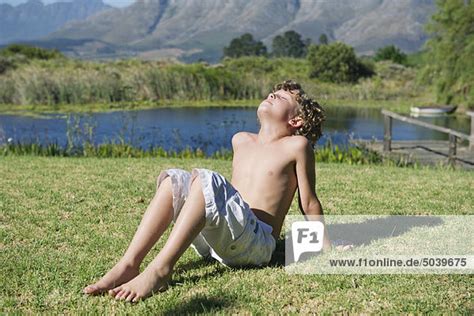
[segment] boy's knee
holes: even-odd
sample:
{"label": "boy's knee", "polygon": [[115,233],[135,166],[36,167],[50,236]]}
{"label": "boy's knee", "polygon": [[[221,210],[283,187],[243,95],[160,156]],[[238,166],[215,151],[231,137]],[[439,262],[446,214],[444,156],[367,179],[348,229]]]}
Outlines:
{"label": "boy's knee", "polygon": [[191,187],[197,187],[201,188],[202,187],[202,183],[200,177],[198,175],[194,175],[191,179]]}
{"label": "boy's knee", "polygon": [[172,181],[170,176],[168,176],[162,180],[159,185],[156,191],[156,194],[161,191],[172,192]]}
{"label": "boy's knee", "polygon": [[203,196],[204,198],[203,186],[202,182],[199,176],[198,176],[191,178],[190,192],[191,191],[195,193],[193,194],[199,194]]}
{"label": "boy's knee", "polygon": [[171,178],[172,177],[168,176],[164,179],[163,178],[162,185],[164,185],[170,187],[172,183]]}

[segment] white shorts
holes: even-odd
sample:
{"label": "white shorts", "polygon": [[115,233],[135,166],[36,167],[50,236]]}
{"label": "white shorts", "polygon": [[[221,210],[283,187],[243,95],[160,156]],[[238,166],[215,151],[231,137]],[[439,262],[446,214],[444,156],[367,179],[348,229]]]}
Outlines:
{"label": "white shorts", "polygon": [[174,214],[173,221],[176,221],[180,211],[190,191],[191,179],[196,176],[200,176],[205,203],[205,214],[206,222],[203,229],[194,240],[191,245],[200,256],[207,257],[213,257],[226,266],[238,266],[255,265],[260,266],[268,264],[276,247],[276,241],[271,233],[273,227],[258,219],[249,206],[243,199],[238,191],[219,173],[207,169],[193,168],[192,173],[181,169],[168,169],[161,172],[157,179],[157,189],[167,176],[171,176]]}

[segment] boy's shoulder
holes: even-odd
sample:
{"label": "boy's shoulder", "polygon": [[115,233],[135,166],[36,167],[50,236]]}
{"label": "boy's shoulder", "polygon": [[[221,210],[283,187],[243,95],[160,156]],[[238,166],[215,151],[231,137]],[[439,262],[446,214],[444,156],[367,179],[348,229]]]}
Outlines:
{"label": "boy's shoulder", "polygon": [[242,132],[238,132],[232,136],[232,144],[234,147],[239,145],[242,143],[255,139],[257,135],[249,132],[240,131]]}
{"label": "boy's shoulder", "polygon": [[312,148],[310,141],[305,137],[300,135],[291,135],[293,136],[288,136],[283,139],[282,142],[282,146],[283,146],[293,153],[297,155],[299,155],[299,153],[303,153],[307,152],[310,148]]}
{"label": "boy's shoulder", "polygon": [[289,142],[298,149],[304,150],[305,149],[311,146],[309,139],[301,135],[294,135],[287,138],[289,139],[288,142]]}
{"label": "boy's shoulder", "polygon": [[294,161],[299,161],[307,157],[314,152],[310,141],[306,137],[299,135],[294,135],[286,138],[285,146],[286,151],[291,154],[290,155]]}

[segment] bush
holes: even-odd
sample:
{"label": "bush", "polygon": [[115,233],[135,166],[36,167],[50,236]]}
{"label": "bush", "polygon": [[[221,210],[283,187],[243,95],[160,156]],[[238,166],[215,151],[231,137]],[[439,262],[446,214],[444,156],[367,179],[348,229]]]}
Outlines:
{"label": "bush", "polygon": [[20,55],[24,55],[28,59],[36,59],[47,60],[59,58],[63,58],[65,56],[61,52],[56,49],[50,50],[38,47],[28,45],[20,44],[11,44],[5,48],[0,51],[0,56],[8,57],[13,56]]}
{"label": "bush", "polygon": [[5,72],[9,69],[14,69],[16,65],[15,64],[12,59],[8,57],[0,56],[0,74],[2,74]]}
{"label": "bush", "polygon": [[421,50],[407,55],[406,67],[407,66],[417,68],[421,68],[426,65],[427,60],[426,56],[427,54],[425,50]]}
{"label": "bush", "polygon": [[308,52],[308,61],[310,65],[310,78],[317,78],[324,81],[339,83],[344,82],[356,82],[359,78],[371,76],[374,72],[369,65],[364,63],[359,59],[357,57],[352,47],[340,42],[336,42],[326,45],[310,45]]}
{"label": "bush", "polygon": [[390,60],[394,62],[399,64],[406,65],[407,63],[407,55],[404,53],[397,47],[393,45],[389,45],[378,49],[374,57],[374,61]]}

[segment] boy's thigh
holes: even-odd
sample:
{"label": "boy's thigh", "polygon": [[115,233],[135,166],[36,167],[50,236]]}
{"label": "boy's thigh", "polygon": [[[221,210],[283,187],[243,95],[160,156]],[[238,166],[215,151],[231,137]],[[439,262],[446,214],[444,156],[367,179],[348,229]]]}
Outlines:
{"label": "boy's thigh", "polygon": [[[189,194],[191,185],[193,178],[191,173],[183,169],[175,168],[170,168],[168,169],[162,170],[157,179],[157,190],[162,187],[168,185],[171,190],[173,198],[173,222],[176,222],[182,208]],[[191,245],[199,256],[206,257],[206,258],[210,256],[210,247],[204,239],[202,235],[198,234]]]}

